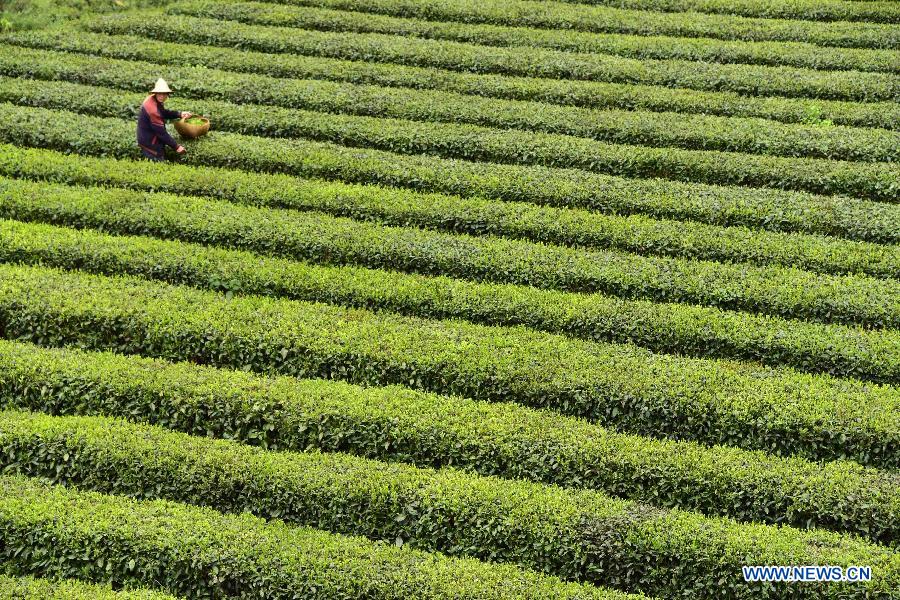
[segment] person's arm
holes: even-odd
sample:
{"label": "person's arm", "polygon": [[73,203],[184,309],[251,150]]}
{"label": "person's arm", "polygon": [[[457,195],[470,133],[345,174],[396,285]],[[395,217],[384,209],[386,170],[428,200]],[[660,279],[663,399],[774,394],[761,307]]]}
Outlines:
{"label": "person's arm", "polygon": [[163,118],[167,120],[177,119],[182,118],[183,113],[179,111],[169,110],[162,108],[161,110]]}
{"label": "person's arm", "polygon": [[160,123],[155,122],[155,120],[151,118],[151,128],[159,141],[160,142],[169,146],[172,148],[177,150],[180,146],[176,140],[170,135],[166,129],[164,122]]}

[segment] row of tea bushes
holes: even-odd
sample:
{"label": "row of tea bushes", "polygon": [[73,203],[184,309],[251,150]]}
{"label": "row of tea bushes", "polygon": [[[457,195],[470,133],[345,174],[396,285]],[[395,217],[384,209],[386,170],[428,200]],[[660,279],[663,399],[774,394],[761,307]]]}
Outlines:
{"label": "row of tea bushes", "polygon": [[575,292],[600,292],[621,297],[684,302],[793,318],[862,325],[875,328],[896,328],[900,322],[900,281],[875,279],[856,275],[830,276],[777,266],[761,267],[643,256],[607,250],[590,251],[500,238],[450,234],[407,227],[390,227],[310,212],[244,206],[210,198],[41,184],[27,181],[3,180],[0,217],[100,229],[121,234],[145,235],[257,252],[271,256],[336,265],[354,265],[423,274]]}
{"label": "row of tea bushes", "polygon": [[[648,213],[658,216],[673,216],[718,224],[745,224],[778,230],[827,229],[832,233],[891,242],[897,240],[896,216],[900,210],[898,205],[742,188],[679,184],[669,181],[624,179],[576,170],[455,161],[423,156],[400,155],[376,150],[350,148],[328,143],[300,140],[282,140],[218,132],[191,144],[191,152],[182,160],[189,164],[227,167],[358,183],[382,185],[471,197],[565,207],[579,207],[615,213]],[[84,116],[65,111],[13,106],[0,103],[0,141],[26,146],[56,149],[65,152],[136,159],[132,120]]]}
{"label": "row of tea bushes", "polygon": [[[219,127],[246,135],[279,136],[337,143],[347,147],[371,148],[408,155],[434,155],[444,158],[518,166],[559,168],[638,178],[660,178],[719,185],[763,186],[825,194],[845,194],[879,201],[900,202],[900,175],[895,164],[839,161],[820,159],[779,157],[726,152],[691,150],[615,144],[568,136],[497,129],[471,125],[425,122],[334,114],[260,106],[193,100],[191,105],[199,112],[208,111],[217,115]],[[133,114],[144,95],[108,90],[75,84],[20,80],[3,94],[0,99],[26,105],[94,114]]]}
{"label": "row of tea bushes", "polygon": [[21,477],[5,476],[0,477],[0,556],[21,572],[35,572],[129,585],[151,585],[188,598],[256,597],[274,600],[302,598],[341,599],[350,597],[446,599],[462,597],[536,599],[628,599],[622,594],[568,582],[509,566],[488,564],[469,559],[454,559],[299,527],[290,527],[279,521],[267,522],[249,515],[227,515],[208,509],[161,501],[150,502],[72,490]]}
{"label": "row of tea bushes", "polygon": [[[418,94],[407,92],[406,123],[340,109],[322,98],[369,77],[390,88],[470,88],[489,100],[467,118],[485,118],[499,95],[546,93],[576,107],[590,90],[604,89],[610,102],[625,103],[651,86],[472,74],[487,46],[369,34],[299,33],[310,54],[364,51],[356,62],[279,50],[269,55],[209,44],[203,47],[60,29],[55,32],[4,36],[6,52],[61,36],[79,67],[64,83],[47,70],[28,82],[0,79],[0,141],[122,160],[135,155],[132,95],[102,89],[139,90],[136,63],[118,73],[99,65],[100,54],[147,61],[143,47],[167,56],[147,68],[187,62],[196,78],[208,64],[236,66],[215,74],[228,84],[244,76],[274,90],[276,76],[315,73],[309,96],[319,113],[209,93],[189,109],[224,113],[220,130],[193,144],[177,170],[183,179],[209,168],[193,195],[161,194],[150,187],[171,165],[151,165],[137,181],[115,172],[122,189],[78,188],[40,179],[101,179],[80,159],[62,168],[18,164],[10,151],[0,155],[4,169],[39,181],[0,178],[0,218],[0,255],[0,355],[0,405],[87,415],[74,418],[0,412],[0,469],[45,477],[0,476],[0,575],[79,578],[118,590],[144,585],[189,598],[624,598],[590,583],[668,597],[821,598],[824,586],[747,585],[738,571],[749,558],[764,564],[872,564],[876,581],[824,588],[833,598],[889,596],[899,584],[897,468],[900,394],[896,379],[900,277],[805,272],[770,263],[762,266],[581,249],[573,239],[561,247],[438,226],[398,222],[404,210],[369,201],[365,223],[335,202],[348,187],[374,197],[378,185],[399,183],[409,204],[425,199],[424,190],[458,194],[448,201],[501,207],[515,230],[515,208],[604,208],[615,220],[606,237],[628,237],[618,205],[641,215],[647,235],[662,243],[675,227],[653,234],[650,210],[704,213],[713,221],[742,215],[776,231],[785,222],[845,223],[852,211],[877,210],[851,232],[896,231],[897,176],[843,181],[860,199],[612,177],[563,167],[575,154],[546,166],[548,151],[571,139],[579,151],[627,151],[559,132],[523,133],[509,115],[498,132],[477,121],[422,125],[423,142],[396,128],[385,142],[370,127],[433,121]],[[673,84],[665,93],[695,108],[737,97],[743,110],[808,111],[799,121],[831,128],[814,100],[743,100],[733,92],[685,92]],[[788,326],[769,347],[787,352],[758,363],[659,354],[631,343],[640,338],[671,351],[679,334],[699,354],[710,351],[699,318],[706,318],[719,343],[759,353]],[[578,69],[588,55],[526,47],[523,60],[503,46],[487,69],[533,69],[537,75]],[[632,61],[607,56],[594,72],[624,78],[664,63],[697,78],[724,73],[740,85],[747,65],[689,66],[679,61]],[[673,289],[663,270],[674,267],[680,293],[706,295],[711,306],[659,305],[650,300]],[[791,319],[722,310],[735,301],[812,310]],[[883,101],[826,104],[897,127]],[[448,70],[381,63],[387,56],[414,63],[429,47],[446,51]],[[654,122],[647,142],[699,140],[666,132],[664,115],[646,115]],[[895,73],[858,73],[870,89],[893,90],[900,81]],[[580,276],[613,285],[621,298],[581,294]],[[799,74],[799,89],[820,84],[808,70],[751,66],[760,73]],[[514,12],[556,5],[485,0],[482,9]],[[276,193],[307,176],[308,206]],[[85,52],[118,84],[80,79],[89,68]],[[217,199],[209,177],[230,172],[220,185],[244,194]],[[856,151],[892,159],[891,141],[867,150],[854,138]],[[820,253],[854,243],[805,237]],[[379,542],[306,528],[301,523],[371,536]],[[604,154],[603,173],[636,156]],[[357,457],[293,452],[317,449],[352,450]],[[245,186],[273,175],[262,199]],[[602,9],[561,4],[560,16]],[[132,380],[135,369],[108,370],[135,364],[155,374]],[[395,7],[411,0],[371,0],[372,8]],[[837,287],[849,286],[850,309],[838,301]],[[751,322],[753,338],[738,338],[738,328]],[[862,36],[891,30],[860,24]],[[599,339],[585,315],[607,327]],[[638,156],[643,175],[653,175],[648,158]],[[768,123],[767,133],[802,130]],[[434,136],[452,132],[449,151]],[[160,9],[137,17],[166,21]],[[560,59],[544,70],[534,57]],[[446,0],[450,12],[472,0]],[[857,132],[890,140],[891,131]],[[472,218],[456,205],[450,219]],[[441,219],[432,206],[420,218]],[[386,89],[374,102],[394,102]],[[316,201],[336,207],[323,216]],[[467,558],[424,553],[441,549]],[[811,216],[797,211],[820,201]],[[397,53],[378,44],[397,40]]]}
{"label": "row of tea bushes", "polygon": [[194,244],[112,236],[101,233],[0,221],[0,261],[35,264],[113,275],[127,274],[233,293],[248,293],[385,310],[427,318],[458,318],[491,325],[525,325],[535,329],[598,341],[636,344],[656,351],[683,355],[754,360],[774,366],[791,366],[800,370],[886,382],[900,382],[900,333],[893,330],[873,331],[747,315],[687,305],[623,300],[602,296],[563,293],[509,285],[503,286],[358,268],[313,266],[239,251],[211,249]]}
{"label": "row of tea bushes", "polygon": [[[204,506],[228,513],[249,513],[290,523],[415,547],[420,550],[513,564],[563,578],[662,596],[687,590],[696,598],[719,597],[723,580],[731,598],[762,598],[758,584],[739,581],[740,565],[788,564],[867,565],[873,568],[875,584],[848,586],[833,596],[866,598],[900,584],[900,556],[888,549],[832,534],[736,523],[679,511],[665,511],[587,491],[566,490],[538,484],[482,477],[450,469],[436,471],[334,454],[272,452],[228,441],[211,440],[100,417],[51,417],[18,412],[0,413],[0,460],[6,472],[48,478],[71,486],[141,498],[158,498]],[[794,597],[792,590],[780,597]]]}
{"label": "row of tea bushes", "polygon": [[593,5],[612,5],[629,9],[671,12],[696,12],[776,19],[798,19],[818,21],[869,21],[889,23],[900,23],[900,8],[894,3],[882,0],[860,2],[837,0],[771,0],[764,2],[756,0],[563,0]]}
{"label": "row of tea bushes", "polygon": [[216,197],[240,204],[317,211],[385,225],[409,226],[474,235],[492,235],[583,248],[619,248],[640,254],[671,256],[720,261],[791,266],[810,271],[835,274],[854,273],[897,279],[900,268],[900,248],[896,245],[854,242],[816,235],[786,234],[739,227],[708,226],[700,223],[659,220],[637,215],[626,216],[608,215],[582,210],[422,193],[401,189],[294,178],[278,174],[263,174],[206,167],[202,169],[177,164],[161,165],[143,161],[64,155],[56,151],[0,145],[0,175],[44,181]]}
{"label": "row of tea bushes", "polygon": [[68,349],[46,349],[23,343],[0,341],[0,402],[0,406],[66,415],[110,415],[153,424],[199,436],[225,438],[273,450],[317,450],[349,452],[370,458],[429,467],[454,466],[480,474],[597,490],[666,507],[680,507],[750,521],[820,527],[854,533],[884,544],[896,543],[898,536],[898,489],[894,475],[842,460],[820,463],[721,446],[707,447],[691,442],[674,442],[617,433],[582,420],[506,403],[495,404],[430,394],[399,387],[359,387],[335,381],[263,377],[242,371],[221,370],[198,365]]}
{"label": "row of tea bushes", "polygon": [[[212,196],[243,204],[319,211],[392,225],[409,225],[476,235],[489,234],[583,247],[619,247],[637,252],[740,262],[791,264],[813,271],[862,272],[879,275],[890,272],[874,265],[883,260],[890,266],[893,246],[870,244],[850,246],[818,237],[770,235],[766,231],[795,231],[891,244],[900,243],[900,206],[838,197],[828,199],[794,193],[640,180],[626,180],[590,175],[582,186],[559,190],[549,171],[544,173],[545,194],[530,197],[538,206],[503,195],[504,188],[477,174],[473,166],[464,180],[457,170],[455,192],[462,192],[464,197],[420,192],[400,188],[303,179],[276,173],[263,174],[203,165],[203,168],[73,154],[0,144],[0,173],[9,176],[87,185],[106,185],[141,190]],[[386,169],[374,161],[357,160],[340,147],[317,147],[340,153],[346,171],[314,173],[361,181],[385,182]],[[432,161],[433,171],[426,171],[420,162],[414,179],[386,178],[392,183],[407,187],[441,187],[439,173],[451,171],[459,163]],[[110,128],[108,145],[79,148],[86,152],[129,156],[130,140]],[[74,148],[76,132],[46,131],[50,139],[36,143]],[[532,189],[540,183],[532,179],[512,177],[508,168],[502,174]],[[677,224],[645,217],[641,214],[688,219]],[[613,213],[608,216],[576,207],[592,208]],[[391,164],[403,163],[404,156],[390,156]],[[603,195],[591,197],[590,183]],[[679,238],[691,232],[689,247]],[[241,148],[242,155],[252,154],[252,146]],[[851,248],[865,248],[863,259]],[[0,130],[0,136],[13,136],[7,131]]]}
{"label": "row of tea bushes", "polygon": [[[192,65],[247,74],[259,74],[287,78],[310,78],[341,82],[445,91],[476,96],[605,109],[610,108],[765,118],[791,123],[821,123],[829,121],[841,125],[878,127],[892,129],[900,128],[900,106],[895,102],[853,102],[813,99],[747,96],[731,92],[710,92],[654,86],[571,80],[542,79],[466,73],[390,64],[384,64],[285,54],[267,54],[237,49],[166,42],[131,36],[110,36],[86,32],[33,31],[0,34],[0,40],[22,47],[31,47],[137,61],[163,63],[172,69],[184,69],[184,56],[190,56]],[[146,74],[136,80],[146,86]]]}
{"label": "row of tea bushes", "polygon": [[900,69],[895,52],[890,50],[825,47],[803,43],[726,41],[709,38],[688,38],[618,34],[597,34],[581,32],[436,21],[427,21],[367,13],[337,11],[329,9],[243,1],[213,2],[206,0],[184,0],[168,6],[168,13],[236,21],[251,24],[334,31],[393,34],[494,46],[531,47],[590,53],[603,53],[641,59],[676,59],[710,62],[755,64],[831,70],[854,70],[898,73]]}
{"label": "row of tea bushes", "polygon": [[479,45],[378,34],[339,33],[248,25],[227,21],[172,15],[162,19],[148,19],[143,15],[117,15],[85,22],[84,27],[93,32],[136,35],[175,42],[250,49],[264,52],[287,53],[445,69],[464,72],[654,85],[709,91],[729,91],[750,95],[818,98],[835,100],[890,101],[900,97],[900,75],[858,71],[850,73],[781,67],[696,62],[677,60],[639,60],[609,55],[575,53],[545,49],[488,47]]}
{"label": "row of tea bushes", "polygon": [[[642,35],[665,35],[758,41],[802,41],[825,46],[887,48],[900,48],[900,34],[895,26],[889,24],[842,22],[822,22],[750,18],[694,13],[665,13],[600,6],[565,5],[510,0],[280,0],[279,3],[366,12],[412,18],[565,30],[626,33]],[[850,2],[841,2],[846,7]]]}
{"label": "row of tea bushes", "polygon": [[[0,58],[0,74],[113,88],[146,93],[143,73],[165,71],[172,80],[179,81],[179,102],[182,97],[222,100],[235,104],[258,104],[333,113],[466,124],[576,136],[611,142],[701,150],[731,151],[786,156],[866,161],[896,161],[900,156],[900,131],[788,124],[768,120],[639,111],[585,109],[540,103],[483,98],[450,93],[338,83],[314,80],[286,80],[190,67],[168,68],[158,64],[38,50],[17,49]],[[64,86],[3,78],[4,98],[14,100],[29,93],[90,95],[94,90],[66,91]],[[268,128],[282,135],[291,132],[294,113],[259,107],[258,111],[270,110],[266,115]],[[240,122],[229,119],[230,106],[214,104],[202,109],[216,115],[218,125],[228,128],[240,128]]]}
{"label": "row of tea bushes", "polygon": [[111,278],[42,268],[0,265],[0,329],[5,337],[55,345],[74,344],[84,348],[103,349],[302,377],[340,378],[355,383],[382,385],[402,383],[411,387],[493,401],[508,401],[585,417],[635,433],[796,454],[813,458],[854,457],[867,464],[896,468],[898,437],[897,388],[738,363],[657,355],[632,346],[595,343],[519,328],[486,327],[459,321],[437,321],[325,305],[252,296],[226,297],[220,294],[131,278]]}
{"label": "row of tea bushes", "polygon": [[[54,581],[29,577],[14,577],[6,575],[0,575],[0,600],[175,600],[170,596],[160,593],[142,590],[113,591],[110,587],[90,584],[74,580]],[[8,567],[12,565],[2,565]]]}

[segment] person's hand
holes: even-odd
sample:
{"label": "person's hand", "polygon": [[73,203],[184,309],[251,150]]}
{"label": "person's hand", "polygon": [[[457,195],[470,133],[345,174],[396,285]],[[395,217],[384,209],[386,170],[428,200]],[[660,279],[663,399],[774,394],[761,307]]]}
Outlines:
{"label": "person's hand", "polygon": [[181,118],[184,119],[190,118],[192,115],[192,113],[187,111],[183,111],[182,113],[181,111]]}
{"label": "person's hand", "polygon": [[184,154],[186,151],[186,150],[183,146],[179,145],[176,149],[176,153],[180,154]]}

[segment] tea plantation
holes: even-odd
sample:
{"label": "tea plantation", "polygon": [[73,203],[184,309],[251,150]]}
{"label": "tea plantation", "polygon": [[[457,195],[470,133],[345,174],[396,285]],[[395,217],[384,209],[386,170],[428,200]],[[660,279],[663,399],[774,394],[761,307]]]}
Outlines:
{"label": "tea plantation", "polygon": [[[176,0],[163,6],[123,8],[0,33],[0,599],[683,599],[893,599],[900,592],[900,1],[882,0]],[[210,117],[211,130],[162,162],[143,160],[135,138],[137,111],[160,76],[175,90],[165,107]],[[742,566],[839,566],[840,581],[749,581]]]}

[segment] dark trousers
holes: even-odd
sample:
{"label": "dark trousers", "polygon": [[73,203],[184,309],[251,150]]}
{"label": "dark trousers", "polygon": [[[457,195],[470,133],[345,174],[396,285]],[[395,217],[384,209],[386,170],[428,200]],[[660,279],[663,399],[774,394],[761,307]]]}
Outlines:
{"label": "dark trousers", "polygon": [[165,161],[164,145],[152,146],[145,146],[139,144],[143,157],[149,160],[158,161]]}

